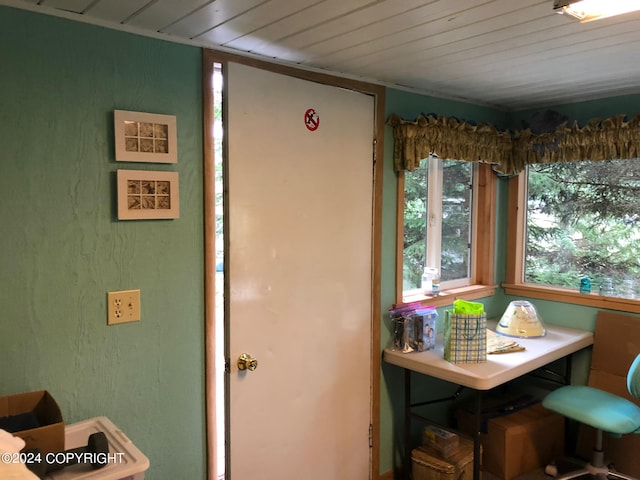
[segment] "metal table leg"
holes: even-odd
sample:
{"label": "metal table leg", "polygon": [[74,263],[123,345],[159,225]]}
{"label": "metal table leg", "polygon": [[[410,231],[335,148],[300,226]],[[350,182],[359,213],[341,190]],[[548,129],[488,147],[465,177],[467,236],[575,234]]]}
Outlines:
{"label": "metal table leg", "polygon": [[[404,369],[404,438],[403,480],[411,480],[412,476],[412,460],[411,456],[412,448],[411,424],[413,419],[419,420],[428,423],[434,423],[430,419],[414,412],[414,407],[430,405],[448,401],[455,401],[460,395],[465,387],[459,386],[453,395],[449,396],[415,403],[412,403],[411,390],[411,370]],[[476,477],[474,480],[478,480]]]}
{"label": "metal table leg", "polygon": [[473,473],[473,480],[479,480],[481,471],[481,433],[482,421],[481,417],[482,403],[482,390],[476,390],[475,397],[475,421],[474,444]]}
{"label": "metal table leg", "polygon": [[411,480],[411,419],[412,415],[411,408],[411,371],[408,369],[404,369],[404,377],[405,382],[404,389],[404,410],[405,414],[404,425],[404,455],[403,476],[404,480]]}

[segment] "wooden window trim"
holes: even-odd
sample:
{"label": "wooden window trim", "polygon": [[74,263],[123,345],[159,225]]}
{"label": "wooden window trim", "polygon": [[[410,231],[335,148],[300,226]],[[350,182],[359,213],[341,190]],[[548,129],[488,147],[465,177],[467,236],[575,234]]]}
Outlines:
{"label": "wooden window trim", "polygon": [[502,285],[505,294],[560,302],[597,308],[636,313],[640,313],[640,300],[615,297],[600,296],[596,293],[584,294],[579,293],[577,284],[575,289],[553,286],[524,283],[525,241],[526,230],[525,226],[526,200],[526,172],[522,172],[518,175],[509,179],[508,198],[506,265],[505,281]]}
{"label": "wooden window trim", "polygon": [[495,273],[495,254],[497,190],[497,178],[490,165],[481,162],[478,169],[476,206],[473,224],[472,239],[472,285],[442,291],[438,296],[416,295],[403,297],[403,262],[404,228],[404,187],[405,175],[403,171],[398,174],[398,185],[396,201],[396,306],[417,301],[436,306],[446,306],[458,299],[472,300],[494,295],[496,286],[494,277]]}

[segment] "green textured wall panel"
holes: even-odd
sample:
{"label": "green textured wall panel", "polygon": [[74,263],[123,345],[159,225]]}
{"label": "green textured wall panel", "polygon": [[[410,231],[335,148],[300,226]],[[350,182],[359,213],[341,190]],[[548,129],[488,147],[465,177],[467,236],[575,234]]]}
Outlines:
{"label": "green textured wall panel", "polygon": [[[147,479],[204,478],[205,453],[204,380],[203,217],[201,51],[197,49],[0,6],[0,249],[0,395],[46,388],[58,400],[67,423],[104,415],[122,429],[151,461]],[[179,162],[175,165],[114,162],[113,110],[117,109],[177,115]],[[117,221],[115,173],[118,168],[179,171],[181,215],[177,220]],[[106,324],[106,291],[141,288],[142,321],[113,327]]]}

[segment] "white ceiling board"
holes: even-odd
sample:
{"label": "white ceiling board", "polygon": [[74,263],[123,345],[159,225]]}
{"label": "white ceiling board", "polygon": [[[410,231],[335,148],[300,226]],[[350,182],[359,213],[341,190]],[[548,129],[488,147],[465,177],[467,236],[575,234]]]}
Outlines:
{"label": "white ceiling board", "polygon": [[[245,39],[268,38],[268,30],[275,25],[284,19],[295,17],[299,18],[299,14],[326,2],[315,0],[299,0],[296,4],[296,9],[293,11],[287,8],[288,0],[271,0],[268,4],[261,5],[242,16],[233,19],[224,26],[235,33],[236,36],[230,37],[226,40],[222,40],[225,36],[220,37],[223,44],[228,47],[235,48],[246,51],[251,51],[251,49],[245,47],[232,45]],[[267,41],[271,43],[279,37],[276,26],[276,37]]]}
{"label": "white ceiling board", "polygon": [[262,28],[278,21],[287,15],[286,11],[295,14],[317,3],[318,0],[297,0],[295,10],[285,8],[291,0],[270,0],[270,1],[259,5],[240,16],[238,16],[200,36],[198,38],[206,41],[210,41],[223,46],[229,46],[229,43],[244,36],[258,31]]}
{"label": "white ceiling board", "polygon": [[[621,76],[620,68],[610,62],[619,62],[625,55],[640,56],[635,52],[640,52],[639,36],[632,26],[627,26],[632,31],[625,34],[612,35],[598,31],[584,37],[576,34],[576,41],[566,42],[566,48],[558,49],[558,39],[552,38],[537,44],[532,37],[520,48],[494,46],[495,52],[482,48],[469,51],[473,56],[465,54],[462,59],[456,58],[456,54],[425,61],[410,59],[414,68],[403,67],[397,74],[408,79],[405,85],[418,86],[427,79],[434,89],[453,88],[468,90],[468,94],[474,95],[474,86],[501,86],[500,90],[535,88],[546,90],[552,85],[561,82],[563,78],[571,78],[572,84],[566,88],[573,90],[577,84],[586,82],[592,72],[602,68],[608,77],[614,71],[616,76]],[[491,94],[483,92],[482,96],[492,103],[496,100]],[[358,71],[363,75],[369,75],[373,72],[363,68]],[[607,67],[599,66],[598,59],[602,59]],[[385,73],[394,76],[394,68]],[[634,79],[638,80],[637,69],[635,65],[636,75]],[[540,84],[534,83],[539,79],[543,79]],[[375,64],[368,69],[375,70]],[[424,75],[415,75],[420,71]]]}
{"label": "white ceiling board", "polygon": [[[572,34],[580,34],[581,31],[578,24],[565,26],[544,28],[547,22],[543,19],[528,23],[523,26],[513,27],[446,44],[430,49],[426,60],[417,58],[409,64],[413,68],[420,68],[428,62],[432,65],[437,61],[437,65],[441,67],[460,62],[465,62],[483,58],[487,64],[491,61],[488,56],[499,56],[503,58],[521,58],[526,57],[525,50],[532,46],[537,46],[542,42],[556,42],[543,47],[543,50],[556,49],[558,42],[565,43]],[[409,67],[406,63],[389,60],[391,68],[399,74],[406,73]],[[506,43],[502,37],[508,33],[510,41]]]}
{"label": "white ceiling board", "polygon": [[[536,28],[536,22],[532,22],[531,26],[527,25],[522,28],[514,28],[513,35],[509,44],[501,40],[502,32],[492,32],[484,35],[442,45],[429,49],[428,54],[421,52],[416,53],[404,59],[390,58],[385,58],[385,67],[390,75],[409,75],[417,70],[425,70],[435,68],[446,68],[451,65],[460,62],[464,63],[487,55],[510,56],[515,50],[520,58],[519,48],[514,48],[519,45],[525,47],[545,36],[551,29],[545,31]],[[370,63],[362,67],[362,71],[373,70],[377,68],[375,63]]]}
{"label": "white ceiling board", "polygon": [[100,19],[104,21],[118,23],[118,24],[128,18],[137,11],[141,9],[147,4],[151,3],[152,0],[101,0],[87,8],[86,14]]}
{"label": "white ceiling board", "polygon": [[[330,17],[323,17],[323,21],[289,35],[281,39],[282,43],[313,53],[317,56],[328,50],[341,50],[363,41],[367,42],[371,38],[368,32],[372,29],[376,30],[375,37],[383,37],[382,25],[392,19],[398,19],[404,15],[413,15],[414,21],[417,21],[420,15],[425,17],[429,15],[427,8],[433,13],[435,4],[439,4],[439,0],[433,0],[428,2],[422,1],[406,1],[399,3],[393,11],[389,12],[388,5],[383,2],[369,3],[361,8],[348,10],[344,9],[341,14]],[[326,44],[334,45],[326,47],[318,47]]]}
{"label": "white ceiling board", "polygon": [[[324,25],[332,24],[331,29],[335,31],[335,22],[349,22],[350,16],[357,16],[359,20],[366,11],[368,22],[373,9],[379,6],[382,14],[388,14],[383,3],[366,0],[359,0],[355,2],[344,2],[344,0],[322,0],[312,5],[255,31],[252,35],[243,36],[228,44],[230,47],[262,54],[266,52],[271,53],[270,49],[273,44],[290,46],[294,51],[296,47],[293,42],[287,41],[288,39],[317,28],[317,24]],[[424,0],[408,0],[404,3],[424,3]]]}
{"label": "white ceiling board", "polygon": [[174,0],[157,0],[149,3],[146,7],[122,23],[153,31],[160,31],[190,14],[194,11],[210,2],[210,0],[180,0],[179,3]]}
{"label": "white ceiling board", "polygon": [[187,38],[196,38],[205,33],[261,5],[268,3],[271,0],[216,0],[215,2],[206,4],[206,5],[175,23],[165,30],[168,33]]}
{"label": "white ceiling board", "polygon": [[529,72],[549,77],[548,71],[555,71],[559,75],[571,75],[578,71],[587,69],[599,62],[605,62],[613,67],[612,58],[619,58],[625,57],[630,53],[637,56],[637,47],[640,43],[640,32],[630,32],[611,37],[595,38],[585,41],[572,43],[557,51],[557,55],[550,55],[548,51],[554,49],[554,40],[547,40],[536,44],[532,44],[518,50],[519,55],[515,55],[513,51],[504,51],[449,64],[444,76],[442,70],[438,69],[429,77],[434,80],[440,79],[449,82],[454,81],[459,78],[468,78],[469,69],[473,70],[476,75],[488,74],[502,70],[507,71],[511,74],[517,74],[522,69],[530,76]]}
{"label": "white ceiling board", "polygon": [[[552,31],[534,32],[530,33],[523,31],[521,36],[515,36],[509,44],[496,40],[491,43],[492,37],[470,39],[435,47],[424,53],[415,53],[406,57],[406,62],[399,62],[392,58],[381,59],[388,65],[388,70],[396,75],[407,75],[417,71],[421,71],[437,68],[452,75],[457,70],[466,76],[472,70],[468,67],[473,64],[478,68],[485,68],[488,73],[508,61],[514,68],[519,65],[530,65],[532,69],[538,70],[545,66],[538,64],[527,56],[539,51],[537,42],[544,42],[545,59],[565,54],[560,50],[554,53],[556,46],[552,40],[544,40],[549,36],[553,37]],[[363,68],[376,69],[375,64],[369,64]],[[512,47],[512,44],[520,44],[520,48]]]}
{"label": "white ceiling board", "polygon": [[[440,22],[453,22],[460,21],[459,16],[464,13],[466,8],[478,4],[478,0],[463,0],[444,3],[439,0],[435,2],[430,2],[420,8],[405,11],[393,10],[392,14],[374,24],[366,23],[359,26],[354,25],[347,32],[343,29],[333,30],[334,24],[324,24],[283,41],[286,44],[310,53],[309,62],[319,61],[325,66],[340,60],[350,61],[372,52],[379,52],[393,47],[399,43],[405,42],[405,37],[413,32],[414,38],[432,34],[432,29]],[[493,3],[484,1],[484,5]]]}
{"label": "white ceiling board", "polygon": [[[431,56],[430,49],[478,36],[483,32],[499,30],[514,24],[518,25],[517,17],[521,15],[521,11],[512,11],[508,14],[484,8],[479,12],[471,10],[466,11],[467,16],[460,15],[453,20],[454,24],[443,21],[434,22],[430,24],[422,25],[390,35],[379,41],[331,55],[332,62],[326,64],[327,68],[341,68],[347,63],[354,68],[381,61],[402,59],[415,55],[424,55]],[[479,19],[469,25],[469,18]],[[507,0],[503,3],[514,4]],[[337,63],[335,59],[342,59]],[[319,61],[325,60],[321,57]]]}
{"label": "white ceiling board", "polygon": [[[534,101],[529,100],[523,101],[519,93],[523,87],[521,80],[513,80],[508,72],[501,72],[506,80],[496,74],[497,81],[489,81],[483,77],[483,81],[470,83],[462,79],[447,81],[433,81],[434,88],[438,89],[451,88],[463,88],[472,95],[481,95],[490,103],[499,105],[505,102],[517,101],[525,105],[540,103],[540,99],[545,99],[554,103],[567,103],[567,100],[578,98],[600,98],[599,92],[605,84],[609,92],[617,94],[628,93],[633,89],[637,89],[637,77],[633,77],[634,66],[620,70],[623,78],[619,80],[612,80],[606,65],[591,64],[588,70],[581,76],[559,74],[551,82],[547,76],[531,73],[531,81],[525,83],[526,87],[539,92],[536,97],[531,96]],[[633,55],[629,55],[629,65],[635,64]],[[568,61],[566,68],[570,69],[575,65]],[[495,87],[504,80],[507,86]],[[576,82],[581,82],[580,88],[576,88]],[[513,82],[512,86],[508,86],[509,82]]]}
{"label": "white ceiling board", "polygon": [[83,13],[86,8],[92,4],[94,0],[43,0],[39,3],[51,8],[55,8],[70,12],[79,13]]}
{"label": "white ceiling board", "polygon": [[179,0],[0,0],[0,4],[106,26],[168,40],[248,55],[276,62],[417,91],[445,98],[459,99],[508,111],[628,93],[640,93],[640,12],[583,24],[554,12],[552,0]]}
{"label": "white ceiling board", "polygon": [[618,80],[614,80],[610,73],[612,62],[603,61],[582,63],[576,59],[568,59],[564,62],[558,61],[556,66],[561,72],[562,68],[573,69],[578,73],[563,74],[559,73],[557,78],[551,83],[547,76],[533,71],[528,75],[522,75],[505,73],[509,84],[500,89],[501,94],[512,92],[517,96],[517,92],[525,86],[534,87],[542,89],[546,84],[549,93],[566,88],[574,88],[575,82],[582,82],[581,89],[586,90],[596,85],[607,83],[613,86],[617,83],[621,85],[630,86],[638,83],[638,76],[633,74],[636,68],[634,64],[640,60],[640,54],[631,51],[627,56],[627,67],[622,67],[615,74],[621,74]]}

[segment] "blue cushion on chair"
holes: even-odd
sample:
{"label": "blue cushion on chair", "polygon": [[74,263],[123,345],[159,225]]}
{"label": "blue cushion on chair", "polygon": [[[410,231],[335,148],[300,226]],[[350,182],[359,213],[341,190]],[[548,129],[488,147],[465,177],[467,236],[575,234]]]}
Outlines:
{"label": "blue cushion on chair", "polygon": [[614,434],[622,434],[633,433],[640,429],[640,407],[630,401],[616,395],[594,388],[586,386],[564,386],[550,393],[543,399],[543,406],[562,415],[606,432]]}

